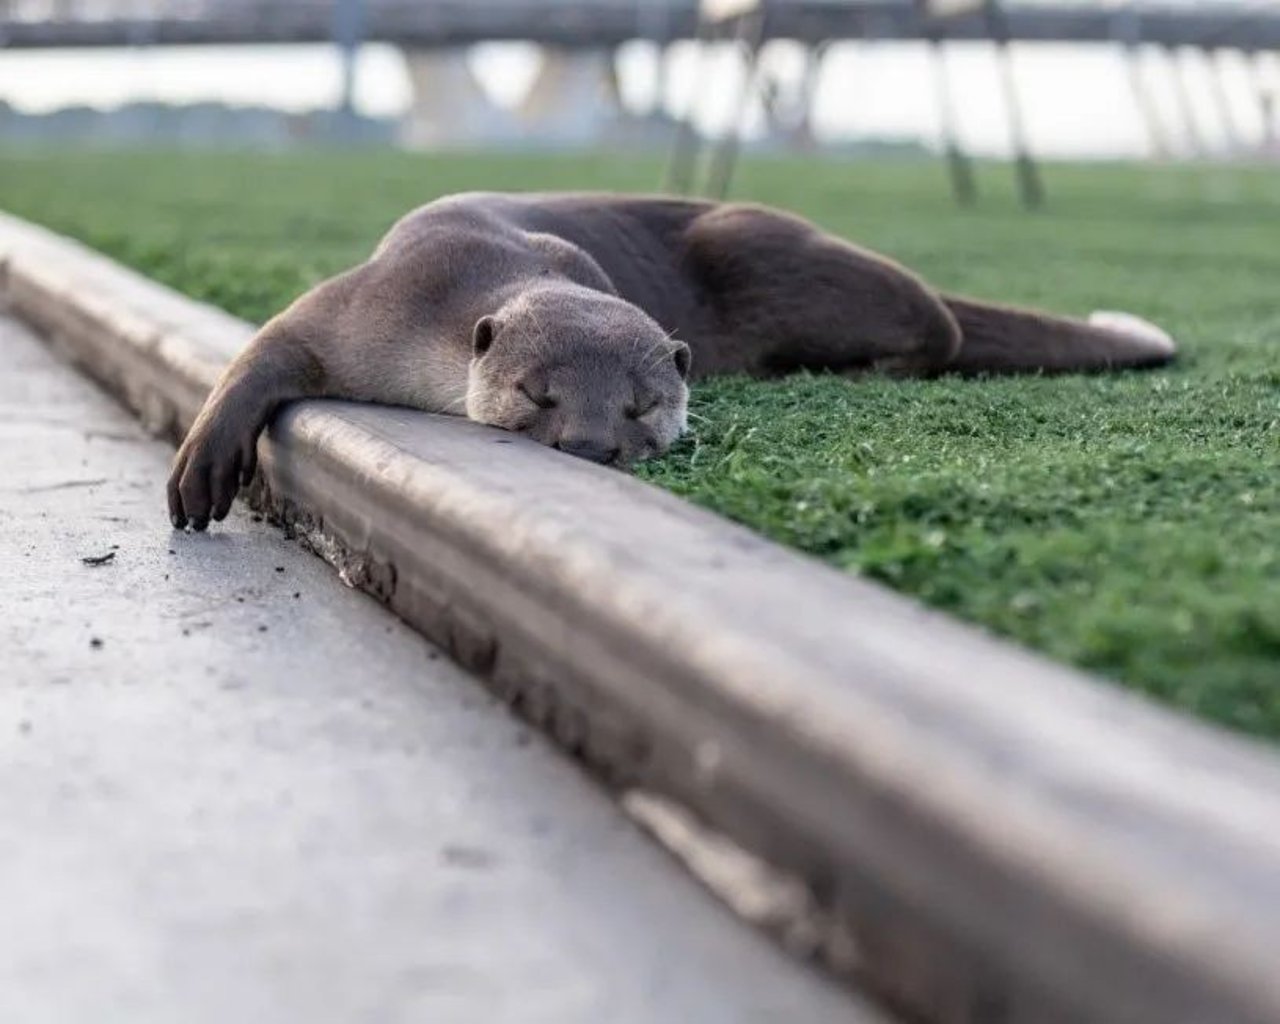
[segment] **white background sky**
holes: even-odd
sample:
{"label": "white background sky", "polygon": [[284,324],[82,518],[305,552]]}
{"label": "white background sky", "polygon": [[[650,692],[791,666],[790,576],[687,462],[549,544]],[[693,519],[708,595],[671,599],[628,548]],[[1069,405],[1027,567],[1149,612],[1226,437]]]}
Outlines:
{"label": "white background sky", "polygon": [[[296,110],[333,105],[339,86],[339,64],[332,48],[322,46],[4,53],[0,58],[0,98],[26,111],[43,111],[75,103],[109,107],[137,99],[265,104]],[[1079,156],[1139,155],[1148,152],[1148,136],[1137,110],[1121,51],[1115,47],[1043,45],[1014,47],[1015,66],[1033,147],[1044,155]],[[816,101],[816,123],[823,134],[916,137],[935,143],[939,133],[931,65],[923,44],[849,44],[834,49],[826,67]],[[983,44],[952,44],[947,59],[964,141],[977,152],[1003,153],[1008,145],[1007,124],[993,48]],[[1148,50],[1138,62],[1171,143],[1187,150],[1191,137],[1177,103],[1171,60],[1179,61],[1191,94],[1198,133],[1212,146],[1230,141],[1213,91],[1211,65],[1202,54]],[[1280,93],[1280,59],[1270,54],[1252,68],[1241,54],[1219,56],[1221,82],[1237,135],[1247,144],[1261,140],[1264,129],[1257,82],[1274,94]],[[391,46],[369,45],[360,60],[359,107],[372,114],[402,113],[411,99],[402,56]],[[518,100],[538,67],[537,50],[519,45],[493,45],[474,50],[471,63],[489,93],[507,105]],[[652,94],[654,62],[652,49],[639,44],[622,52],[622,86],[629,103],[644,104]],[[687,47],[678,52],[671,69],[671,98],[678,107],[687,99],[693,80],[693,64]],[[730,88],[708,88],[703,115],[708,124],[723,116]],[[770,59],[782,71],[798,71],[799,53],[781,44],[770,51]],[[732,61],[722,61],[712,83],[730,86],[739,73]]]}

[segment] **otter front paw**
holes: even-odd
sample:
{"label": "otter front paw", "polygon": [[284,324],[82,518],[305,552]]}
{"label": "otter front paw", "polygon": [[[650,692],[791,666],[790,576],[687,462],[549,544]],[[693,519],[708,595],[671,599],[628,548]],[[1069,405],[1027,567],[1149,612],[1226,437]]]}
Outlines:
{"label": "otter front paw", "polygon": [[202,419],[195,424],[177,453],[167,489],[171,523],[179,530],[189,525],[196,531],[206,530],[210,519],[221,521],[228,513],[241,485],[251,482],[256,470],[256,452],[257,428],[220,423],[216,418],[208,422]]}

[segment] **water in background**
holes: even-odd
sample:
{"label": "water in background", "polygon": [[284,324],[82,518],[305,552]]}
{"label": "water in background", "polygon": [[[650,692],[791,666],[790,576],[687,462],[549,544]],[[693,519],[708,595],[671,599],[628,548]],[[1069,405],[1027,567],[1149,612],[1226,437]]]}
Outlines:
{"label": "water in background", "polygon": [[[20,112],[45,112],[76,104],[108,109],[139,100],[264,106],[290,112],[332,108],[338,97],[341,70],[334,49],[324,46],[13,52],[0,61],[0,99]],[[1015,64],[1033,150],[1045,156],[1074,157],[1143,156],[1150,152],[1151,140],[1131,91],[1125,59],[1119,47],[1042,45],[1014,47]],[[929,56],[923,44],[849,43],[832,48],[814,102],[814,126],[819,140],[912,139],[934,147],[940,137]],[[1240,142],[1255,146],[1277,129],[1266,124],[1258,90],[1259,77],[1273,96],[1280,94],[1280,57],[1272,55],[1252,69],[1240,54],[1217,57],[1231,118],[1227,125],[1215,103],[1207,58],[1197,53],[1167,54],[1153,49],[1138,59],[1168,144],[1188,156],[1197,145],[1219,150]],[[958,42],[947,47],[947,58],[964,144],[979,154],[1004,155],[1008,152],[1007,120],[991,46]],[[393,46],[368,45],[360,58],[357,105],[362,114],[399,117],[410,105],[411,91],[402,56]],[[517,44],[477,46],[469,60],[485,92],[508,108],[518,103],[536,73],[540,58],[536,48]],[[638,112],[652,109],[658,77],[655,50],[639,42],[621,51],[619,77],[625,105]],[[713,60],[698,117],[703,128],[714,133],[725,123],[742,67],[727,53]],[[677,46],[668,69],[667,110],[676,114],[685,110],[695,81],[691,47]],[[803,60],[800,49],[775,43],[766,58],[782,85],[799,81]],[[1193,100],[1191,125],[1178,105],[1170,59],[1179,60]],[[747,114],[747,132],[758,131],[762,118],[758,106]]]}

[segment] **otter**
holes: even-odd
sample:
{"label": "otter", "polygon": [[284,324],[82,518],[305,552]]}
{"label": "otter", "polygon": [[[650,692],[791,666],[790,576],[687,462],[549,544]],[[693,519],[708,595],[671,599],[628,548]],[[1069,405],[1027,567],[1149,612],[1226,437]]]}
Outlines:
{"label": "otter", "polygon": [[756,205],[628,195],[468,193],[440,199],[411,212],[393,226],[366,262],[313,288],[263,326],[213,389],[176,455],[167,493],[173,525],[201,530],[227,514],[238,489],[255,475],[257,439],[276,409],[291,399],[326,396],[393,404],[452,414],[520,433],[580,458],[621,468],[666,450],[685,430],[689,380],[719,373],[770,377],[801,370],[908,375],[1086,371],[1161,365],[1174,357],[1175,345],[1159,327],[1126,313],[1094,313],[1087,322],[942,293],[895,261],[825,233],[798,216]]}

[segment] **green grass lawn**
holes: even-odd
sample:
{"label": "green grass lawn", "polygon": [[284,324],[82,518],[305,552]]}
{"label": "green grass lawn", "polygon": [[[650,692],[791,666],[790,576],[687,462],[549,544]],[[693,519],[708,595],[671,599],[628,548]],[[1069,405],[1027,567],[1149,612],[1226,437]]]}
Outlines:
{"label": "green grass lawn", "polygon": [[[1114,167],[1049,169],[1051,208],[1034,216],[1017,210],[1004,168],[983,169],[983,203],[970,213],[952,208],[938,167],[758,161],[743,168],[737,194],[786,207],[904,261],[947,289],[1079,314],[1098,307],[1127,309],[1157,320],[1183,342],[1184,358],[1168,371],[1112,376],[916,382],[801,376],[777,384],[731,379],[701,385],[694,394],[695,432],[667,457],[641,468],[642,476],[777,539],[1203,716],[1260,735],[1280,734],[1280,171]],[[602,158],[414,157],[381,153],[292,156],[10,153],[0,157],[0,207],[64,231],[190,294],[260,321],[314,282],[364,257],[385,228],[403,211],[437,195],[463,189],[597,188],[650,189],[659,178],[656,162]]]}

